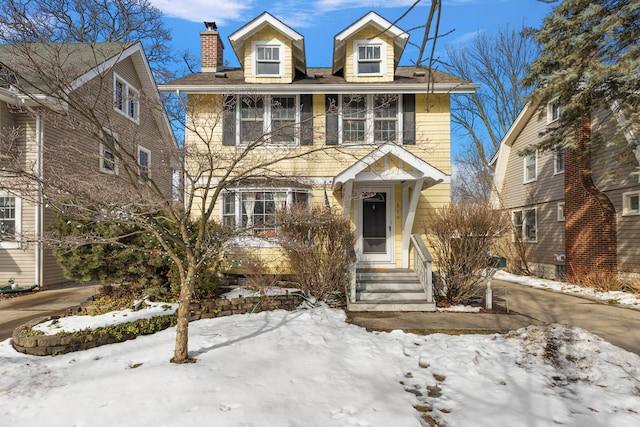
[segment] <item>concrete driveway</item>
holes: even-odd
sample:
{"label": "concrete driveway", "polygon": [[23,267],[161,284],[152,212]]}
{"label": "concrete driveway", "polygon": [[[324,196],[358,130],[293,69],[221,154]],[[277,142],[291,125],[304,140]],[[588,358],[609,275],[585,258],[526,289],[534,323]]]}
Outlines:
{"label": "concrete driveway", "polygon": [[60,314],[64,312],[69,308],[79,305],[98,293],[100,285],[77,285],[58,289],[40,291],[18,296],[12,298],[0,300],[0,342],[11,337],[15,328],[32,320],[37,318]]}

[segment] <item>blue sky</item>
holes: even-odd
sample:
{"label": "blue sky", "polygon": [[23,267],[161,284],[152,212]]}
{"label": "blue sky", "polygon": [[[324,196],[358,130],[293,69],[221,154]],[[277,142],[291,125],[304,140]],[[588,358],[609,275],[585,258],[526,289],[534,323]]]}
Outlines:
{"label": "blue sky", "polygon": [[[315,0],[308,1],[276,0],[265,1],[237,0],[150,0],[150,2],[164,12],[168,25],[173,31],[173,45],[179,51],[190,50],[196,57],[200,58],[199,32],[205,29],[202,21],[215,21],[225,43],[225,61],[231,66],[238,66],[238,61],[229,45],[227,37],[262,12],[267,11],[304,36],[308,67],[330,67],[332,59],[333,37],[362,16],[372,10],[392,22],[399,18],[415,0]],[[464,42],[479,32],[493,33],[501,25],[519,26],[523,23],[537,28],[553,6],[536,0],[444,0],[442,13],[440,33],[453,32],[438,41],[438,54],[443,58],[445,44]],[[397,26],[410,33],[410,42],[420,44],[424,31],[419,27],[426,22],[430,0],[423,0],[407,16],[398,22]],[[418,48],[408,45],[401,59],[401,65],[412,65],[418,56]]]}

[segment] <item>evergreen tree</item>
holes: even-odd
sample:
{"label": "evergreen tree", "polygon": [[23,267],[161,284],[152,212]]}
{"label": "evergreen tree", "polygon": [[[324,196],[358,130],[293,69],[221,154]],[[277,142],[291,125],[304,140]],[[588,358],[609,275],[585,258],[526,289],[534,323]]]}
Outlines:
{"label": "evergreen tree", "polygon": [[[559,145],[574,146],[574,130],[599,107],[609,112],[618,123],[618,138],[609,140],[619,142],[626,139],[620,137],[624,134],[631,143],[631,149],[636,149],[640,111],[640,0],[565,0],[547,17],[539,30],[530,30],[534,40],[540,44],[541,51],[539,56],[532,64],[523,82],[527,87],[536,87],[529,99],[533,104],[543,106],[556,98],[561,109],[558,127],[550,127],[542,141],[531,149],[547,150]],[[593,133],[593,143],[599,139],[599,135]]]}

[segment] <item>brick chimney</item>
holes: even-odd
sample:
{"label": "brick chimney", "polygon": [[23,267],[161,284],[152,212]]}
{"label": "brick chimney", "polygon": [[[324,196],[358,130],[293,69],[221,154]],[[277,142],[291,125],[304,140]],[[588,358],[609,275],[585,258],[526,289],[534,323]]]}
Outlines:
{"label": "brick chimney", "polygon": [[201,72],[214,72],[223,70],[223,52],[224,46],[218,32],[215,22],[204,22],[207,29],[200,33],[201,39]]}

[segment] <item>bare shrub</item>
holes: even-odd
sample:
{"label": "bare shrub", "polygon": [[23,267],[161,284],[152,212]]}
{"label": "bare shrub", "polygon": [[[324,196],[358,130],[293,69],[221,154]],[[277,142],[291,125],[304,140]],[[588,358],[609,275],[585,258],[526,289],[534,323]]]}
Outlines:
{"label": "bare shrub", "polygon": [[619,291],[633,293],[639,293],[640,289],[640,279],[634,278],[622,278],[616,273],[595,270],[597,271],[592,271],[575,278],[575,282],[578,286],[591,288],[599,292],[604,292]]}
{"label": "bare shrub", "polygon": [[336,214],[330,210],[316,207],[310,210],[303,206],[294,206],[287,212],[282,212],[279,217],[281,221],[280,230],[280,242],[294,271],[294,277],[303,293],[320,301],[325,301],[339,293],[343,292],[349,280],[349,267],[352,261],[348,255],[354,244],[354,238],[348,218]]}
{"label": "bare shrub", "polygon": [[488,258],[494,243],[500,236],[508,225],[505,216],[502,212],[493,210],[488,204],[482,203],[463,202],[458,204],[451,204],[434,211],[425,225],[425,232],[428,241],[433,251],[435,265],[438,270],[437,278],[434,282],[434,296],[439,301],[444,301],[450,304],[458,304],[466,298],[479,295],[480,284],[484,281],[482,273],[487,266]]}

